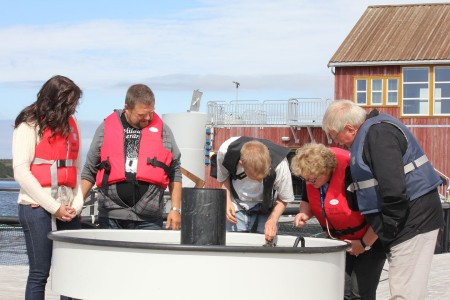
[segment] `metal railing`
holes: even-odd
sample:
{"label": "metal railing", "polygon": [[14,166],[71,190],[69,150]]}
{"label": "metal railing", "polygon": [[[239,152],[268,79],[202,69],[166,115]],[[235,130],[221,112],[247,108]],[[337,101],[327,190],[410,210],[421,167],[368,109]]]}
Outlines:
{"label": "metal railing", "polygon": [[267,100],[263,101],[253,100],[236,100],[228,102],[224,101],[209,101],[207,104],[207,124],[210,126],[285,126],[315,126],[320,127],[324,113],[331,101],[330,99],[310,98],[292,98],[288,100]]}

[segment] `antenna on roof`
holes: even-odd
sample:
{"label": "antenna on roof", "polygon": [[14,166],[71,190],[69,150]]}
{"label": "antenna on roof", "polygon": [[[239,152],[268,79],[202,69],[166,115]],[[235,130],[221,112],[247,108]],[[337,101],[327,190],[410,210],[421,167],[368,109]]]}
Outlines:
{"label": "antenna on roof", "polygon": [[194,111],[198,112],[200,108],[201,97],[202,97],[203,92],[200,92],[198,88],[197,90],[194,90],[193,93],[190,108],[188,111],[190,112],[194,112]]}
{"label": "antenna on roof", "polygon": [[236,81],[233,81],[233,82],[236,86],[236,101],[238,101],[238,89],[240,85],[240,83]]}

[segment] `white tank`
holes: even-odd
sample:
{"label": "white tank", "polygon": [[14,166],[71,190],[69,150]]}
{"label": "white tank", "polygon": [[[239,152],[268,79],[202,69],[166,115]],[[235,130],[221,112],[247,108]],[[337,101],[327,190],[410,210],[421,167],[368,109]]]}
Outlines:
{"label": "white tank", "polygon": [[335,240],[318,238],[304,238],[304,247],[297,243],[297,237],[285,235],[278,236],[277,247],[263,247],[265,239],[263,234],[227,232],[225,246],[201,246],[180,244],[180,231],[148,230],[87,229],[83,230],[55,231],[49,234],[49,238],[53,240],[53,250],[51,279],[53,292],[79,299],[191,299],[202,300],[256,299],[260,300],[279,299],[287,300],[308,299],[342,300],[344,293],[345,253],[348,246],[345,242]]}
{"label": "white tank", "polygon": [[[171,128],[178,146],[181,152],[181,163],[183,168],[203,181],[205,178],[205,140],[206,136],[205,131],[207,117],[206,113],[198,112],[187,112],[185,113],[171,113],[162,115],[162,120]],[[195,187],[195,182],[183,175],[183,187]]]}

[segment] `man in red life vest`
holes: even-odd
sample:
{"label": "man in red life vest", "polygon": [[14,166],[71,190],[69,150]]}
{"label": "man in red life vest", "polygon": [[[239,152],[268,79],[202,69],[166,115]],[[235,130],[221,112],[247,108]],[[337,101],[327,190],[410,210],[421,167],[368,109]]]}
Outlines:
{"label": "man in red life vest", "polygon": [[180,209],[181,201],[181,184],[182,178],[180,160],[181,154],[170,129],[155,112],[155,98],[151,89],[144,84],[137,84],[130,87],[127,92],[124,110],[116,110],[106,118],[96,131],[89,150],[81,177],[83,193],[85,198],[95,183],[102,194],[99,198],[99,223],[101,228],[126,229],[161,229],[163,225],[163,211],[164,191],[168,186],[171,197],[172,207],[167,218],[166,228],[179,229],[181,221]]}

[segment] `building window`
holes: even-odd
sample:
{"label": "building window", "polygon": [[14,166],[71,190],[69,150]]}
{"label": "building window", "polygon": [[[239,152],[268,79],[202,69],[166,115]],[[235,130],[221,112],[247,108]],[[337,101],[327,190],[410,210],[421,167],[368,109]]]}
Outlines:
{"label": "building window", "polygon": [[426,67],[415,67],[413,68],[403,68],[403,92],[402,115],[429,115],[429,69]]}
{"label": "building window", "polygon": [[358,80],[360,79],[356,80],[356,96],[357,104],[362,105],[367,105],[367,80]]}
{"label": "building window", "polygon": [[382,80],[380,79],[373,79],[371,83],[371,104],[374,105],[382,105],[382,91],[383,93],[382,84]]}
{"label": "building window", "polygon": [[387,82],[387,105],[397,105],[398,103],[398,79],[388,79]]}
{"label": "building window", "polygon": [[434,72],[435,76],[434,85],[434,115],[450,115],[450,67],[436,67]]}

